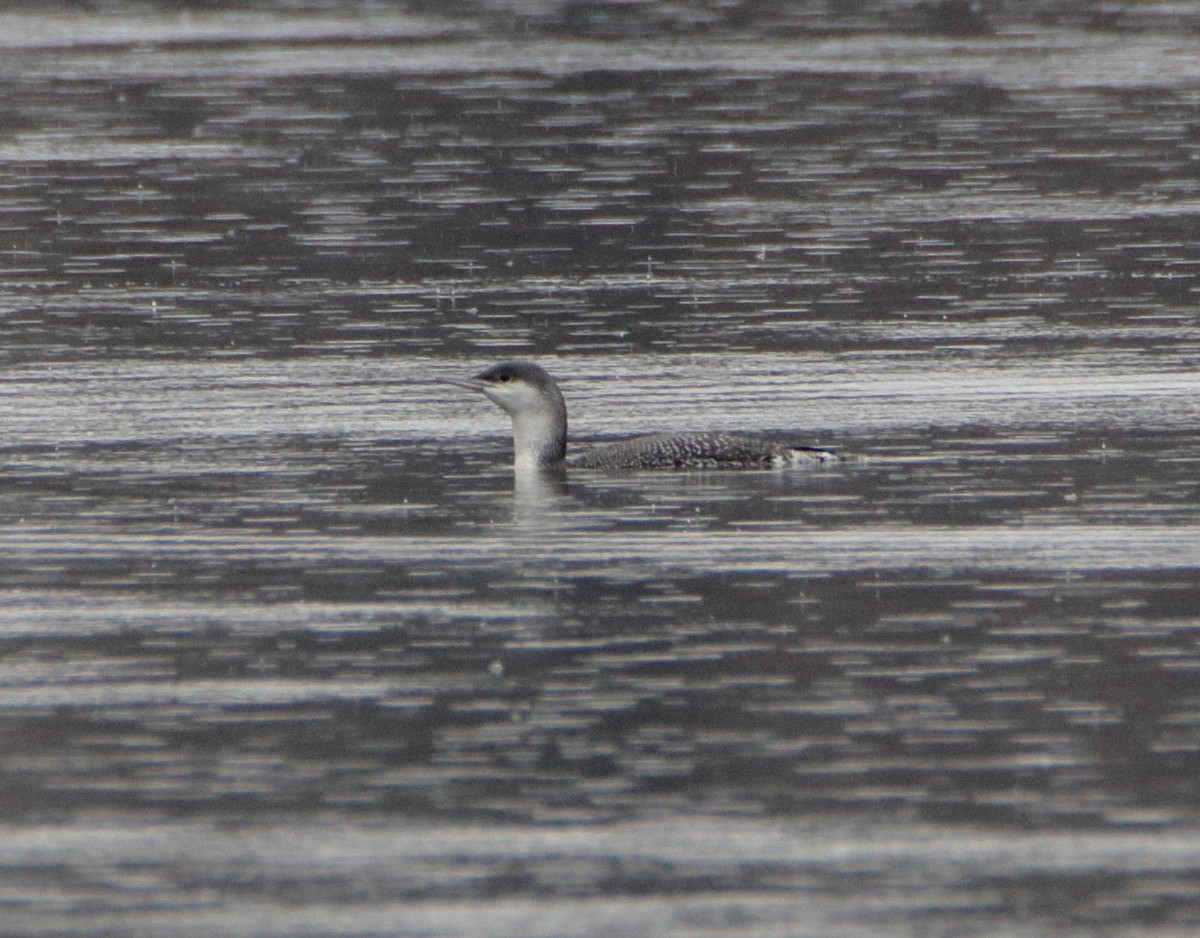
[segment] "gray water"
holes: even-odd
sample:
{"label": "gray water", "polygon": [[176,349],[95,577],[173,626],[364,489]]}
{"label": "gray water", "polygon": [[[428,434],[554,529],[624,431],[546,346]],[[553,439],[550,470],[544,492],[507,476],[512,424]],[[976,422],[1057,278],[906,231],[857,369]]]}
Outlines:
{"label": "gray water", "polygon": [[[1200,245],[1200,20],[1188,5],[1045,2],[1015,10],[944,4],[593,4],[165,6],[0,12],[0,934],[41,936],[1192,935],[1200,921]],[[506,418],[485,401],[438,382],[510,357],[536,358],[563,381],[575,445],[675,427],[762,430],[845,452],[847,462],[798,472],[574,473],[563,486],[514,487]]]}

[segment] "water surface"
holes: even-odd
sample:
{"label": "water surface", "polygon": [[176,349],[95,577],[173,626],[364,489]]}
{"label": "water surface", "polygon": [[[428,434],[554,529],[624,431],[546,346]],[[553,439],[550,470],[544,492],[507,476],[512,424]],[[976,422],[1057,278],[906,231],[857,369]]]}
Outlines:
{"label": "water surface", "polygon": [[[1007,17],[944,5],[757,6],[739,19],[723,6],[509,4],[478,13],[306,8],[2,15],[0,163],[0,915],[21,935],[796,935],[1193,934],[1200,916],[1197,802],[1200,602],[1200,324],[1196,312],[1199,102],[1192,14],[1162,3],[1104,16],[1084,5],[1045,2]],[[844,451],[852,460],[807,471],[572,475],[563,487],[513,488],[506,420],[488,402],[437,382],[512,357],[536,358],[563,380],[576,445],[671,428],[762,430]]]}

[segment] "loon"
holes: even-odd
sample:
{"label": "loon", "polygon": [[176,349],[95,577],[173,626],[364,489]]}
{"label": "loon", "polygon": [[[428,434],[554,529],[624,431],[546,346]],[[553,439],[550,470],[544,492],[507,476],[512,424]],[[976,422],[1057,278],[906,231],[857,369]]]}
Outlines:
{"label": "loon", "polygon": [[483,394],[509,414],[512,421],[516,472],[557,470],[567,466],[589,469],[674,469],[767,468],[820,463],[838,459],[833,452],[815,447],[798,446],[749,434],[718,432],[667,433],[643,436],[612,444],[595,447],[579,455],[566,457],[567,413],[564,399],[554,378],[541,367],[529,362],[516,361],[498,364],[469,379],[442,379],[447,383]]}

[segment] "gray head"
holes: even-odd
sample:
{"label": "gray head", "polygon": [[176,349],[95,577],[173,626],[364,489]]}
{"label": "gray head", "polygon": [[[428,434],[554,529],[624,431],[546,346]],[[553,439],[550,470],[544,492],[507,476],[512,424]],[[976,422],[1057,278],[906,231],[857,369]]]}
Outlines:
{"label": "gray head", "polygon": [[515,465],[518,470],[535,468],[542,469],[561,464],[566,452],[567,418],[565,403],[554,379],[542,367],[529,362],[515,361],[498,364],[468,379],[444,379],[447,383],[480,392],[510,415],[513,422]]}

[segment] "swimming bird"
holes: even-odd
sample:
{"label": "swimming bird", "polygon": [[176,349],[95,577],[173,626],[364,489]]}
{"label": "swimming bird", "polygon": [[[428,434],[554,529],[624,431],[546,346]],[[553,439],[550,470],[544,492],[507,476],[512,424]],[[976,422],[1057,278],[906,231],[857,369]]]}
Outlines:
{"label": "swimming bird", "polygon": [[612,444],[598,446],[576,456],[567,457],[567,410],[561,391],[553,377],[535,363],[517,361],[498,364],[469,379],[442,379],[447,383],[483,394],[510,415],[513,424],[514,468],[519,472],[556,470],[566,466],[591,469],[769,468],[826,462],[838,458],[831,451],[809,446],[800,446],[751,434],[718,432],[667,433],[643,436]]}

